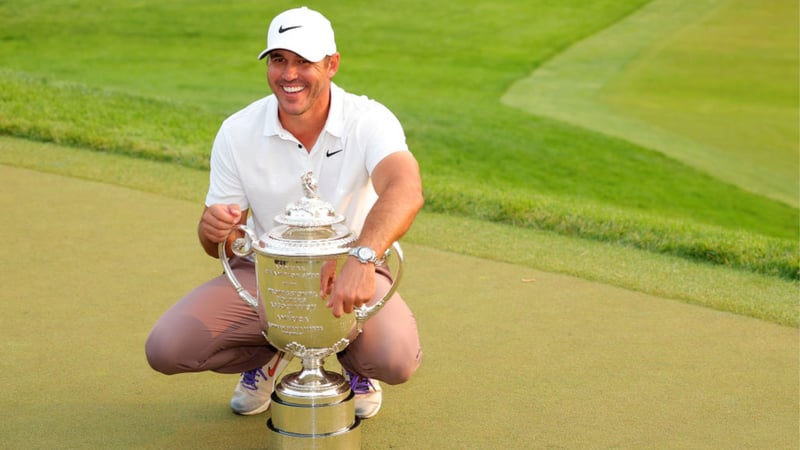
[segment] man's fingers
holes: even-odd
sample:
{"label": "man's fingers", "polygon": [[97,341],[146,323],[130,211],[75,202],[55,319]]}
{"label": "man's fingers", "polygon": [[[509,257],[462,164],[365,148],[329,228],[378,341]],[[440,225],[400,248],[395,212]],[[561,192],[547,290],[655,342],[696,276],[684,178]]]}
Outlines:
{"label": "man's fingers", "polygon": [[240,221],[242,213],[238,205],[226,205],[219,204],[208,207],[203,218],[203,230],[207,238],[214,242],[220,242],[226,239],[234,228]]}
{"label": "man's fingers", "polygon": [[343,307],[342,302],[338,301],[334,302],[332,306],[333,306],[332,311],[333,315],[338,318],[342,316],[343,312]]}
{"label": "man's fingers", "polygon": [[239,206],[235,204],[231,205],[228,205],[227,211],[231,219],[234,226],[240,221],[241,217],[241,211]]}

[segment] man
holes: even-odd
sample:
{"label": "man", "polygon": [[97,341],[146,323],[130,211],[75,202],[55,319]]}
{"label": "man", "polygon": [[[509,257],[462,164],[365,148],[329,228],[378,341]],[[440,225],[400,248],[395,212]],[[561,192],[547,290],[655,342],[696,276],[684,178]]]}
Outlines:
{"label": "man", "polygon": [[[267,78],[272,94],[255,102],[224,121],[212,147],[210,184],[198,229],[199,240],[206,253],[218,258],[218,244],[226,240],[229,247],[235,226],[248,222],[259,237],[274,226],[273,219],[287,204],[302,197],[301,175],[311,170],[317,179],[319,196],[346,217],[347,223],[359,236],[355,246],[368,248],[367,254],[381,255],[409,229],[423,202],[418,164],[407,148],[402,127],[391,111],[375,101],[345,92],[331,81],[341,64],[331,24],[322,14],[304,7],[281,12],[270,24],[266,48],[258,57],[267,60]],[[222,373],[242,373],[230,404],[234,412],[246,415],[267,411],[276,379],[289,360],[264,340],[256,314],[240,299],[223,274],[198,287],[169,309],[156,323],[146,342],[146,354],[151,367],[166,374],[210,370]],[[375,416],[382,402],[379,380],[392,384],[406,382],[420,364],[421,353],[415,318],[402,298],[397,294],[364,325],[363,332],[338,356],[356,394],[356,414],[362,418]],[[352,313],[354,308],[383,297],[391,283],[368,258],[350,256],[338,275],[326,303],[334,316]],[[256,288],[254,265],[249,259],[233,257],[230,263],[239,281],[253,293]]]}

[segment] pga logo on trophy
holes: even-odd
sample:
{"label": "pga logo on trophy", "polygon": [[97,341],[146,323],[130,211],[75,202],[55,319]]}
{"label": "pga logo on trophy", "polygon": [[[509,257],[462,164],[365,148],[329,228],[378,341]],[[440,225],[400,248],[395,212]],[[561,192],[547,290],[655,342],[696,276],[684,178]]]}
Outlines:
{"label": "pga logo on trophy", "polygon": [[344,223],[344,217],[333,210],[332,206],[319,198],[312,173],[308,172],[302,178],[304,197],[286,207],[285,212],[275,218],[277,226],[259,238],[246,226],[238,226],[245,236],[233,241],[232,250],[239,257],[255,254],[258,294],[256,299],[243,288],[231,270],[223,241],[219,247],[220,260],[230,281],[241,299],[257,312],[265,338],[274,347],[302,360],[302,370],[284,376],[272,394],[271,417],[267,422],[270,448],[361,448],[360,421],[355,415],[354,396],[343,375],[324,370],[324,358],[344,350],[361,330],[361,325],[381,308],[394,292],[402,274],[403,260],[402,250],[397,242],[376,264],[396,267],[391,287],[384,297],[372,306],[365,305],[337,319],[330,311],[320,293],[329,290],[338,272],[352,251],[357,237]]}

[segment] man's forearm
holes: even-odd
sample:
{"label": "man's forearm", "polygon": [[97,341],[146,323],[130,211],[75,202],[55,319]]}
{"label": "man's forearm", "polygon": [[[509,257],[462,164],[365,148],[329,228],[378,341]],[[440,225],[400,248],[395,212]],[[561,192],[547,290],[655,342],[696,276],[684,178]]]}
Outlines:
{"label": "man's forearm", "polygon": [[400,239],[410,228],[416,216],[424,204],[421,188],[418,184],[412,182],[407,185],[401,186],[394,186],[383,193],[375,203],[367,216],[357,243],[358,246],[368,246],[381,255],[394,242]]}
{"label": "man's forearm", "polygon": [[218,243],[211,242],[208,238],[206,238],[202,232],[202,224],[198,222],[198,228],[197,232],[199,241],[202,247],[206,254],[215,258],[219,258],[218,249]]}
{"label": "man's forearm", "polygon": [[373,183],[378,199],[372,207],[365,220],[357,245],[370,247],[380,255],[394,242],[398,240],[408,231],[424,202],[418,164],[412,155],[407,152],[399,152],[389,156],[379,163],[372,175]]}

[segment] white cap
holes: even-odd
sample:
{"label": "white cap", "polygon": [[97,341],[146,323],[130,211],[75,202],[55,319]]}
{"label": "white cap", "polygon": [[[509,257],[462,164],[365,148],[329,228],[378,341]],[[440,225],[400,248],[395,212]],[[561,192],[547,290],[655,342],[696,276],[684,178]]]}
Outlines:
{"label": "white cap", "polygon": [[282,49],[291,51],[312,62],[318,62],[326,56],[336,54],[336,47],[333,30],[330,22],[321,14],[304,6],[304,7],[288,10],[275,17],[270,25],[267,36],[267,48],[260,53],[258,59],[263,59],[271,50]]}

